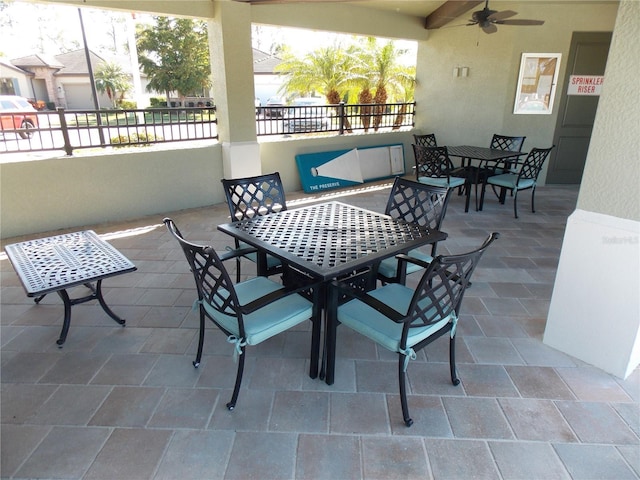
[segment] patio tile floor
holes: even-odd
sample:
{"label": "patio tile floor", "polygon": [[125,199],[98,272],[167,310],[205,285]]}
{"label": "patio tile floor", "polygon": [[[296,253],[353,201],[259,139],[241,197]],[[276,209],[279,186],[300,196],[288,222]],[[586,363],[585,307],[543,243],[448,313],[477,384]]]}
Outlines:
{"label": "patio tile floor", "polygon": [[[338,329],[336,382],[332,387],[308,377],[310,332],[308,324],[247,350],[246,368],[238,404],[232,413],[225,408],[236,376],[231,348],[217,331],[208,329],[202,366],[192,367],[197,341],[198,315],[190,309],[196,292],[182,252],[165,230],[160,215],[117,224],[87,226],[103,236],[138,266],[137,272],[104,280],[107,303],[128,321],[125,329],[115,324],[94,302],[73,307],[71,328],[63,349],[56,348],[63,312],[58,296],[50,295],[37,305],[27,298],[5,255],[0,256],[1,301],[0,354],[1,447],[0,474],[3,479],[48,478],[97,479],[332,479],[611,479],[640,478],[640,370],[623,381],[541,343],[567,216],[575,209],[578,190],[576,186],[543,186],[536,191],[537,214],[530,213],[528,193],[521,195],[520,219],[513,219],[511,196],[503,206],[492,197],[486,198],[484,211],[464,213],[464,197],[453,194],[443,227],[450,237],[438,246],[438,253],[455,253],[477,247],[491,230],[503,234],[482,259],[464,300],[457,338],[457,358],[461,385],[451,386],[448,367],[448,341],[439,338],[409,365],[409,406],[415,423],[410,429],[403,425],[397,387],[397,357],[347,329]],[[228,220],[225,204],[169,213],[189,239],[223,250],[231,240],[215,228]],[[391,182],[384,181],[316,196],[295,192],[288,195],[289,207],[332,198],[382,212]],[[45,232],[25,238],[7,239],[3,244],[60,232]],[[252,264],[244,263],[243,274],[253,275]]]}

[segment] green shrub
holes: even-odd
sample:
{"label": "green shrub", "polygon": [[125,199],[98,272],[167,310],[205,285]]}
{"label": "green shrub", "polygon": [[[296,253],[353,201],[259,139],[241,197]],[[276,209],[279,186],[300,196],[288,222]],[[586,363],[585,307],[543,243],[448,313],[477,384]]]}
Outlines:
{"label": "green shrub", "polygon": [[132,110],[137,109],[137,104],[135,101],[129,100],[120,100],[118,103],[119,108],[123,109],[124,110]]}
{"label": "green shrub", "polygon": [[111,145],[115,147],[134,146],[147,146],[152,142],[161,141],[164,139],[161,137],[157,137],[151,133],[140,132],[139,134],[133,133],[128,136],[122,135],[115,137],[111,137],[110,141]]}
{"label": "green shrub", "polygon": [[166,101],[164,98],[156,97],[152,97],[148,100],[150,100],[150,107],[166,107],[167,105]]}

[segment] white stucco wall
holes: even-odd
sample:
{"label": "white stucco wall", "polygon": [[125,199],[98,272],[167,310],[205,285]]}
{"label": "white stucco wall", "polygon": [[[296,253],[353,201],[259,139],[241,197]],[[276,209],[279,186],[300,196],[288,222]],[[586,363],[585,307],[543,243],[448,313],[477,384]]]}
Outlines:
{"label": "white stucco wall", "polygon": [[640,35],[640,1],[624,0],[620,6],[605,74],[605,78],[578,200],[578,209],[569,217],[544,336],[544,343],[625,379],[640,363],[640,197],[638,190],[640,183],[639,141],[640,133],[640,97],[637,92],[637,82],[629,81],[640,77]]}
{"label": "white stucco wall", "polygon": [[192,147],[181,144],[168,145],[136,148],[134,153],[109,149],[103,153],[78,152],[78,156],[68,157],[63,156],[0,164],[0,234],[2,238],[106,222],[121,221],[143,216],[214,204],[225,200],[220,185],[222,174],[221,146],[201,143]]}

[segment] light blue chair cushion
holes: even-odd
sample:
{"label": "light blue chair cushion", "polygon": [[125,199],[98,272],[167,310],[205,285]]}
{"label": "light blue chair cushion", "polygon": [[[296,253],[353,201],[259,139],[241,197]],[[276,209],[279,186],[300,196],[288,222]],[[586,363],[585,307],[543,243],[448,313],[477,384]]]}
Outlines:
{"label": "light blue chair cushion", "polygon": [[441,187],[454,188],[465,184],[465,179],[458,177],[451,177],[448,179],[445,177],[432,177],[422,176],[417,179],[421,183],[433,186]]}
{"label": "light blue chair cushion", "polygon": [[[512,189],[516,189],[517,175],[509,173],[493,176],[488,178],[488,183],[498,186],[507,188]],[[533,179],[521,179],[517,185],[517,189],[524,189],[529,188],[533,186],[535,182]]]}
{"label": "light blue chair cushion", "polygon": [[[267,254],[266,257],[267,268],[271,269],[272,268],[281,264],[281,261],[276,257]],[[257,263],[257,252],[254,252],[243,255],[248,259],[256,263]],[[239,242],[239,248],[255,248],[250,245],[243,242]]]}
{"label": "light blue chair cushion", "polygon": [[[271,337],[311,318],[313,310],[312,303],[298,294],[292,294],[276,301],[250,314],[243,316],[246,336],[246,343],[250,345],[256,345]],[[282,288],[282,285],[263,277],[256,277],[235,285],[236,291],[240,305],[245,305],[256,299]],[[239,327],[235,315],[224,314],[215,309],[207,302],[203,300],[203,306],[206,312],[227,330],[237,337],[239,336]]]}
{"label": "light blue chair cushion", "polygon": [[[387,258],[380,262],[377,272],[387,278],[393,278],[397,275],[398,260],[394,257]],[[417,249],[414,249],[407,254],[410,256],[419,259],[430,264],[433,260],[433,257]],[[408,274],[413,273],[422,269],[419,265],[406,262],[406,273]]]}
{"label": "light blue chair cushion", "polygon": [[[391,351],[401,353],[400,344],[403,324],[396,323],[373,308],[359,300],[353,299],[338,308],[338,320],[349,327]],[[369,293],[372,297],[376,298],[399,312],[406,312],[414,293],[411,289],[399,284],[388,284]],[[411,328],[407,341],[407,348],[411,348],[422,340],[427,338],[451,321],[451,315],[429,326]]]}

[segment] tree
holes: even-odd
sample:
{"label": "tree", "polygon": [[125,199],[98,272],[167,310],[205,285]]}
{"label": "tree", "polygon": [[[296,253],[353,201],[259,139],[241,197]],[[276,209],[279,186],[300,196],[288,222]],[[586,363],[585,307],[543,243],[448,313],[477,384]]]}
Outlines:
{"label": "tree", "polygon": [[211,85],[210,75],[211,71],[210,65],[206,23],[202,21],[187,19],[174,19],[167,17],[154,17],[155,24],[141,29],[137,33],[137,44],[140,66],[149,79],[147,90],[152,91],[165,92],[168,106],[171,92],[177,92],[182,103],[187,95],[202,92],[209,89]]}
{"label": "tree", "polygon": [[378,129],[382,119],[382,115],[390,93],[395,97],[400,96],[405,92],[405,86],[409,85],[412,79],[415,75],[412,76],[409,67],[402,65],[398,61],[406,52],[406,50],[396,48],[393,42],[389,41],[380,47],[375,38],[369,38],[367,42],[367,52],[364,57],[367,61],[364,67],[371,75],[370,80],[375,84],[375,94],[373,97],[373,103],[376,104],[374,115],[374,130]]}
{"label": "tree", "polygon": [[[292,54],[285,51],[282,62],[276,67],[277,71],[286,75],[281,89],[291,94],[297,94],[301,96],[308,96],[317,92],[321,93],[326,97],[329,104],[338,104],[353,85],[356,61],[353,48],[344,49],[338,45],[321,48],[307,54],[301,59]],[[347,118],[346,129],[352,131]]]}
{"label": "tree", "polygon": [[97,68],[94,74],[96,89],[101,93],[106,93],[114,108],[118,107],[118,103],[131,88],[131,84],[129,80],[129,76],[123,71],[120,65],[113,63],[102,63]]}

